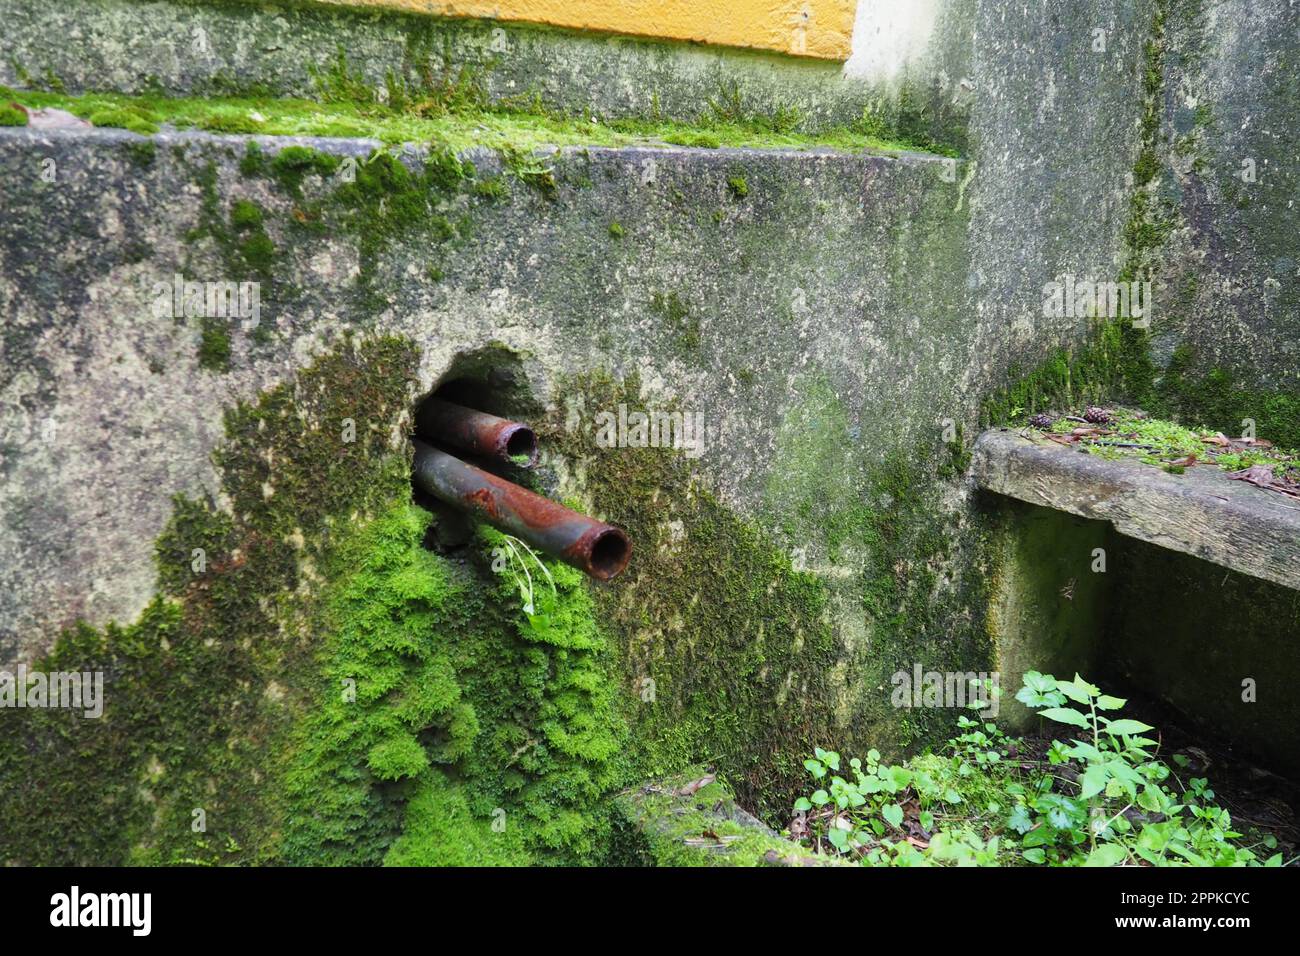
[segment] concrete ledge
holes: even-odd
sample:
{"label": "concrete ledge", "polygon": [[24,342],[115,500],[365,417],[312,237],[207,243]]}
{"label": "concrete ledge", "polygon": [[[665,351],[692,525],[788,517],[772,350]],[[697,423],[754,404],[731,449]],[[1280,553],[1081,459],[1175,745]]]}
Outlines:
{"label": "concrete ledge", "polygon": [[1092,519],[1109,521],[1120,534],[1212,562],[1225,568],[1300,590],[1300,503],[1227,477],[1224,471],[1209,465],[1189,468],[1183,475],[1173,475],[1139,461],[1110,461],[1047,441],[1038,441],[1014,431],[987,431],[975,441],[972,472],[979,487],[1033,504]]}
{"label": "concrete ledge", "polygon": [[731,789],[709,772],[696,768],[620,793],[614,801],[619,833],[618,844],[621,863],[664,867],[809,866],[848,866],[848,861],[822,855],[784,838],[737,804]]}
{"label": "concrete ledge", "polygon": [[446,59],[466,69],[492,103],[540,100],[548,109],[605,118],[648,117],[694,122],[717,100],[754,115],[797,109],[805,131],[851,124],[882,91],[844,74],[839,63],[760,51],[575,32],[557,28],[312,3],[206,2],[199,0],[79,0],[74,4],[53,4],[45,0],[0,0],[5,52],[0,59],[0,84],[13,87],[181,96],[232,95],[314,97],[320,93],[314,76],[336,68],[342,55],[350,75],[375,88],[390,76],[413,82],[430,62],[437,71]]}

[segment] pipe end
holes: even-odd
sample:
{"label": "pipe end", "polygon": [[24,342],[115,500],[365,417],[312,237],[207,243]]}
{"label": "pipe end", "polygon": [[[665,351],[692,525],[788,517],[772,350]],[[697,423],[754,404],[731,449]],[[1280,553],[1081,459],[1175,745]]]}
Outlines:
{"label": "pipe end", "polygon": [[612,579],[625,569],[630,560],[632,547],[630,539],[622,530],[608,526],[599,533],[592,544],[585,571],[592,576],[603,581]]}
{"label": "pipe end", "polygon": [[505,432],[502,437],[502,453],[511,463],[524,468],[531,468],[536,465],[539,455],[539,449],[536,435],[532,429],[525,425],[516,424]]}

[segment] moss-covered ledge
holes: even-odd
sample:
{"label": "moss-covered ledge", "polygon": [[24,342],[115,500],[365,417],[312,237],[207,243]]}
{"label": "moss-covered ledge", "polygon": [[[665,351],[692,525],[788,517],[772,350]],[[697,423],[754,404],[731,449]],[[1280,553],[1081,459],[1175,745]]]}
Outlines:
{"label": "moss-covered ledge", "polygon": [[780,836],[738,805],[729,787],[713,773],[698,766],[621,792],[614,800],[616,818],[611,861],[620,865],[675,867],[800,866],[832,866],[848,864],[812,851]]}

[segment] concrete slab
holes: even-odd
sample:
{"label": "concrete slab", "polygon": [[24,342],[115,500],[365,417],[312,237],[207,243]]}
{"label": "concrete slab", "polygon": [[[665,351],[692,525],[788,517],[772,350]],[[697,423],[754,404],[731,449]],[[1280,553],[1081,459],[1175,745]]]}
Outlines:
{"label": "concrete slab", "polygon": [[1120,534],[1209,561],[1224,567],[1294,589],[1300,589],[1300,501],[1228,477],[1226,472],[1211,465],[1193,466],[1178,476],[1137,460],[1108,460],[1014,430],[991,430],[980,435],[974,446],[972,467],[975,481],[981,488],[1033,504],[1092,519],[1109,521]]}

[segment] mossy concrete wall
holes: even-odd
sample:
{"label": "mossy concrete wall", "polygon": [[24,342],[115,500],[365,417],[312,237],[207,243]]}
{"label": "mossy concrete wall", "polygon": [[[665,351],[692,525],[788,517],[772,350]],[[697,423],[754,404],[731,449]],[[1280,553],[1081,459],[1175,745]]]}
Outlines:
{"label": "mossy concrete wall", "polygon": [[755,114],[795,110],[808,128],[849,124],[860,117],[874,90],[868,83],[845,76],[840,63],[745,50],[536,27],[490,20],[450,19],[291,1],[273,5],[241,0],[91,0],[67,6],[32,0],[0,1],[7,54],[0,63],[0,85],[54,84],[70,90],[166,91],[172,94],[314,96],[320,89],[312,74],[328,70],[342,56],[360,80],[379,88],[390,75],[414,80],[428,55],[475,73],[494,102],[533,105],[603,118],[659,116],[690,121],[710,111],[710,103]]}
{"label": "mossy concrete wall", "polygon": [[[1107,275],[1131,258],[1134,172],[1150,144],[1143,138],[1155,3],[944,4],[913,81],[927,92],[918,106],[898,110],[926,130],[956,129],[961,158],[806,150],[571,149],[539,156],[473,151],[456,158],[436,146],[369,158],[378,144],[167,132],[0,130],[4,435],[0,662],[34,661],[76,622],[125,625],[55,653],[68,664],[77,648],[111,645],[119,668],[176,633],[167,614],[184,614],[212,679],[240,681],[248,697],[218,704],[201,752],[216,754],[239,725],[239,708],[291,702],[266,719],[285,732],[223,764],[220,789],[226,806],[259,800],[257,750],[332,714],[313,675],[406,632],[373,636],[346,608],[375,599],[405,620],[410,602],[456,639],[446,588],[434,593],[411,582],[455,570],[434,570],[410,551],[420,532],[390,510],[406,503],[401,481],[409,407],[444,377],[475,374],[545,429],[548,454],[537,487],[630,528],[634,564],[618,582],[564,595],[580,636],[571,648],[520,629],[478,566],[458,594],[479,595],[492,628],[476,634],[475,653],[508,647],[484,681],[460,657],[449,666],[459,676],[410,713],[377,705],[373,719],[337,749],[282,769],[284,783],[240,825],[258,859],[335,860],[350,820],[366,827],[365,860],[377,861],[402,833],[399,860],[429,860],[443,817],[488,820],[503,787],[533,787],[518,803],[538,823],[534,844],[497,847],[505,861],[544,845],[563,859],[590,858],[600,829],[571,820],[624,773],[668,773],[713,760],[751,807],[773,822],[801,780],[800,760],[815,744],[897,751],[947,733],[952,712],[891,708],[889,675],[920,662],[927,670],[982,671],[1008,646],[986,612],[1004,567],[1025,562],[963,478],[964,460],[985,400],[1060,346],[1081,346],[1095,331],[1086,321],[1043,316],[1041,286],[1061,273]],[[479,64],[495,57],[493,28],[300,9],[109,0],[59,10],[0,0],[21,68],[3,64],[11,84],[165,91],[311,94],[321,52],[338,43],[375,84],[410,54],[441,47]],[[486,77],[497,101],[535,89],[561,106],[693,117],[722,84],[758,113],[792,101],[812,122],[835,125],[859,116],[876,87],[760,56],[505,30],[508,55]],[[165,785],[152,745],[120,751],[120,782],[147,772],[167,809],[94,845],[168,858],[175,846],[150,828],[183,823],[193,787],[202,786],[200,752],[173,755],[184,771]],[[156,282],[254,278],[263,284],[257,327],[158,315]],[[674,408],[704,427],[699,457],[669,448],[601,447],[598,414]],[[274,821],[336,773],[345,787],[328,826],[288,838]],[[214,595],[185,579],[195,534],[228,558],[221,571],[262,576],[243,591],[231,578]],[[465,754],[483,746],[495,779],[448,791],[419,758],[477,766]],[[345,573],[359,536],[388,514],[379,580]],[[299,652],[321,651],[324,669],[281,681],[285,633]],[[536,711],[520,727],[498,710],[503,693],[531,695]],[[349,419],[375,470],[343,467]],[[158,674],[145,666],[135,699],[140,727],[152,727],[146,689]],[[630,754],[619,764],[610,699],[628,721]],[[565,756],[514,766],[544,735]],[[433,729],[414,743],[397,730],[408,717]],[[197,587],[178,612],[149,603]],[[342,624],[315,628],[312,615],[330,606]],[[212,57],[188,56],[196,24]],[[323,503],[309,471],[333,476]],[[392,661],[359,657],[368,670],[390,673]],[[605,657],[588,619],[611,637]]]}
{"label": "mossy concrete wall", "polygon": [[1005,550],[999,559],[988,612],[988,628],[994,639],[1003,692],[999,716],[1008,728],[1036,726],[1038,716],[1013,699],[1026,670],[1071,677],[1076,673],[1098,676],[1103,662],[1100,637],[1105,629],[1110,593],[1105,550],[1110,541],[1106,524],[984,493],[983,502],[1001,522],[998,540]]}

